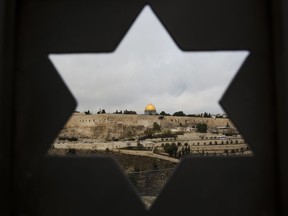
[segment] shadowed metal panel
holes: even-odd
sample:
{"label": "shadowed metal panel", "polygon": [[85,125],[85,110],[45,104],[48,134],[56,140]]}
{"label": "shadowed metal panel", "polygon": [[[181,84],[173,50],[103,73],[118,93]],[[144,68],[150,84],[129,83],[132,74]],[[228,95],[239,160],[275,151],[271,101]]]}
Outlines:
{"label": "shadowed metal panel", "polygon": [[276,92],[275,99],[275,105],[277,108],[275,115],[277,118],[277,133],[278,147],[277,151],[278,155],[278,171],[279,179],[278,184],[279,196],[277,201],[279,202],[279,208],[281,212],[281,215],[288,215],[288,209],[287,205],[288,199],[288,162],[287,158],[288,148],[287,144],[288,142],[287,136],[288,120],[288,114],[287,112],[288,108],[287,99],[288,91],[287,86],[288,78],[287,73],[288,69],[288,65],[287,61],[288,57],[288,13],[287,15],[288,8],[288,4],[285,0],[283,1],[271,1],[271,7],[273,10],[273,19],[270,21],[273,27],[273,31],[271,34],[273,41],[273,69],[275,72],[275,88]]}
{"label": "shadowed metal panel", "polygon": [[[31,1],[28,0],[19,2],[19,12],[17,18],[18,29],[17,34],[17,51],[16,112],[16,135],[15,152],[16,156],[15,173],[16,208],[14,210],[16,214],[28,214],[33,211],[37,202],[37,197],[31,195],[32,189],[37,182],[35,180],[40,161],[76,106],[74,99],[51,63],[48,59],[48,53],[54,53],[77,52],[81,51],[90,52],[114,50],[126,31],[136,17],[143,5],[140,1],[136,3],[130,1],[129,5],[123,5],[126,9],[122,11],[118,8],[123,4],[116,1],[87,1],[79,5],[80,1]],[[126,23],[126,29],[122,24],[120,28],[120,23]],[[111,18],[117,15],[117,19]]]}
{"label": "shadowed metal panel", "polygon": [[15,65],[15,43],[15,1],[11,0],[11,1],[0,0],[0,140],[0,210],[0,215],[11,215],[13,193],[12,188],[12,172],[13,156],[12,154],[13,148],[12,144],[14,135],[13,127],[14,113],[13,101],[14,103],[15,79],[14,69]]}
{"label": "shadowed metal panel", "polygon": [[[275,127],[276,125],[275,116],[273,80],[273,74],[271,60],[271,39],[269,34],[271,30],[269,23],[270,13],[267,2],[257,0],[253,1],[235,1],[231,2],[226,0],[214,1],[207,0],[199,2],[194,1],[189,3],[186,1],[169,2],[160,0],[151,1],[152,8],[160,18],[173,37],[181,48],[186,51],[199,50],[249,50],[250,54],[242,67],[228,88],[221,100],[221,104],[246,140],[248,144],[252,149],[256,156],[255,161],[259,170],[259,174],[264,177],[261,180],[263,184],[270,188],[269,193],[266,194],[268,201],[270,198],[271,206],[275,206],[275,187],[276,183],[275,178],[275,148],[277,140],[275,140],[276,134]],[[243,169],[249,169],[249,163],[243,162]],[[223,178],[230,175],[223,170]],[[168,200],[173,193],[165,195]],[[184,187],[181,186],[177,189],[184,191]],[[203,164],[197,163],[199,170]],[[202,203],[195,200],[196,206]],[[218,184],[221,185],[222,183],[219,178]],[[256,202],[259,197],[254,197]]]}
{"label": "shadowed metal panel", "polygon": [[87,0],[83,1],[73,0],[68,1],[42,0],[25,0],[20,3],[21,10],[19,16],[19,29],[20,27],[19,37],[26,43],[21,43],[20,50],[24,52],[28,50],[47,54],[52,53],[73,53],[110,52],[115,50],[120,41],[123,37],[144,6],[143,1],[139,0],[137,1],[127,0],[123,2],[114,0],[102,1],[95,1]]}
{"label": "shadowed metal panel", "polygon": [[88,157],[84,158],[74,157],[56,158],[46,158],[40,172],[41,177],[37,184],[42,186],[39,192],[40,202],[38,210],[34,215],[76,215],[116,215],[145,215],[146,211],[141,199],[137,197],[136,191],[133,189],[113,159],[100,157],[96,158]]}
{"label": "shadowed metal panel", "polygon": [[274,215],[274,207],[269,197],[274,195],[264,181],[256,161],[256,157],[234,158],[221,157],[217,158],[203,158],[185,158],[176,170],[173,176],[164,188],[152,207],[150,211],[150,215],[162,215],[164,211],[170,215],[195,215],[200,216],[208,215],[237,216]]}
{"label": "shadowed metal panel", "polygon": [[269,62],[269,54],[266,52],[261,52],[252,52],[226,91],[221,100],[222,105],[242,135],[243,135],[257,157],[257,159],[265,168],[269,175],[273,175],[274,146],[276,146],[275,132],[275,119],[274,114],[275,112],[273,94],[273,74],[270,70],[271,65]]}
{"label": "shadowed metal panel", "polygon": [[[238,201],[243,202],[243,208],[238,213],[261,214],[265,212],[273,215],[274,195],[272,152],[271,139],[275,136],[272,104],[271,73],[269,63],[269,46],[266,4],[262,1],[241,0],[232,2],[223,0],[215,2],[211,0],[201,1],[162,1],[150,1],[152,7],[183,50],[249,50],[252,56],[229,88],[222,102],[226,110],[230,114],[256,154],[255,159],[207,159],[207,161],[198,158],[184,160],[152,209],[151,214],[171,215],[178,211],[184,213],[196,208],[195,214],[216,213],[211,210],[198,208],[203,205],[204,199],[198,199],[200,188],[204,190],[207,201],[211,198],[222,200],[219,206],[210,202],[219,213],[228,214],[230,207],[225,209],[224,202],[230,203],[237,212],[239,206]],[[39,168],[39,161],[75,107],[75,101],[47,58],[48,53],[87,52],[113,51],[144,5],[141,1],[73,1],[25,0],[19,5],[18,24],[17,94],[16,145],[17,163],[16,170],[19,214],[34,212],[33,205],[38,201],[29,192],[37,184],[36,173]],[[77,166],[73,160],[64,162],[57,159],[47,160],[47,169],[50,174],[56,188],[68,191],[64,183],[67,182],[79,172],[93,179],[97,178],[97,173],[89,173],[88,171],[97,167],[101,172],[105,169],[106,163],[90,165],[82,158]],[[213,184],[224,190],[220,197],[213,194],[209,195],[210,190],[220,193],[219,189],[211,187],[207,192],[203,184],[207,181],[200,171],[207,170],[206,177],[214,177]],[[111,210],[116,204],[119,197],[109,194],[103,195],[104,199],[96,198],[99,202],[93,204],[93,208],[101,209],[107,199],[111,198]],[[229,181],[239,185],[236,191],[240,193],[235,202],[230,201],[231,189],[224,185]],[[53,178],[53,167],[58,163],[64,174],[67,169],[67,175],[62,175],[62,179]],[[57,194],[51,189],[45,196],[43,210],[47,211],[49,204],[48,200]],[[111,175],[104,171],[100,181],[107,188],[107,183]],[[193,191],[194,187],[187,181],[193,179],[190,173],[194,174],[195,182],[200,184],[199,190]],[[263,130],[262,134],[254,127],[256,123],[250,124],[251,119],[257,122]],[[142,206],[137,204],[131,211],[142,213]],[[120,191],[130,191],[128,185],[118,185]],[[244,190],[238,180],[242,179],[249,190]],[[134,196],[135,202],[139,198],[131,193],[124,198],[128,200]],[[243,179],[233,170],[236,166],[243,175]],[[65,212],[65,206],[57,205],[60,213]],[[253,200],[256,205],[247,204],[245,197],[249,200]],[[74,205],[76,213],[86,206],[80,199],[83,208],[77,209]],[[71,164],[76,167],[74,174],[71,170]],[[107,166],[113,170],[117,164]],[[268,190],[259,191],[266,185]],[[122,178],[119,173],[114,178]],[[59,193],[64,199],[66,194]],[[82,194],[82,191],[77,189],[77,193]],[[81,169],[88,165],[87,170]],[[189,193],[183,194],[186,189]],[[262,76],[259,80],[260,71]],[[88,193],[91,198],[93,194]]]}
{"label": "shadowed metal panel", "polygon": [[211,0],[196,1],[178,0],[180,1],[151,0],[149,2],[152,8],[168,30],[181,49],[186,51],[197,50],[250,50],[262,48],[265,50],[267,43],[268,30],[267,28],[268,12],[266,2],[259,0],[245,1],[239,1],[219,0],[215,1]]}

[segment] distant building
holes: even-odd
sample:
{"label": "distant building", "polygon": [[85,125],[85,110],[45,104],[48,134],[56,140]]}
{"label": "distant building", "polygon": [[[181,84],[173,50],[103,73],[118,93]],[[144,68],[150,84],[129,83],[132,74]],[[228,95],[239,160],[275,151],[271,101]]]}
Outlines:
{"label": "distant building", "polygon": [[149,115],[155,115],[156,113],[156,108],[153,104],[149,104],[145,107],[144,114]]}

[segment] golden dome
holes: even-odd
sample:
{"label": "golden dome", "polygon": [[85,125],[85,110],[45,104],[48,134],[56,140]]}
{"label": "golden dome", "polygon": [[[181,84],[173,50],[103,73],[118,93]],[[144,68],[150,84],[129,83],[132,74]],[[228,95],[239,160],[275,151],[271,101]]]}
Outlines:
{"label": "golden dome", "polygon": [[145,107],[145,111],[156,111],[156,107],[152,104],[149,104]]}

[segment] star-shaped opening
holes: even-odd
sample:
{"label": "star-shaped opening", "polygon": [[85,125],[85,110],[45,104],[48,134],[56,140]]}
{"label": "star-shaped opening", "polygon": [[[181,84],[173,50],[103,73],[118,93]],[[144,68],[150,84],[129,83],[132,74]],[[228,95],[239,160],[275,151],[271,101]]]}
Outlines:
{"label": "star-shaped opening", "polygon": [[172,173],[181,158],[185,156],[219,156],[252,155],[251,151],[229,118],[219,106],[218,102],[228,85],[249,54],[247,50],[237,51],[183,52],[176,45],[150,8],[146,6],[114,53],[79,54],[49,54],[50,59],[78,101],[77,109],[58,136],[49,152],[51,154],[107,154],[115,156],[118,160],[120,165],[140,194],[144,202],[149,206],[158,194],[168,178]]}

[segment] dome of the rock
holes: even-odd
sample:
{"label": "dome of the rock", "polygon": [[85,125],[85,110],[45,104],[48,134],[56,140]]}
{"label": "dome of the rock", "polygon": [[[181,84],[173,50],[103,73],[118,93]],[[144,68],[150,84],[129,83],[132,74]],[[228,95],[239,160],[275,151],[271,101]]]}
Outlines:
{"label": "dome of the rock", "polygon": [[148,104],[145,108],[145,112],[144,110],[145,114],[147,114],[151,115],[156,114],[156,107],[152,104]]}

